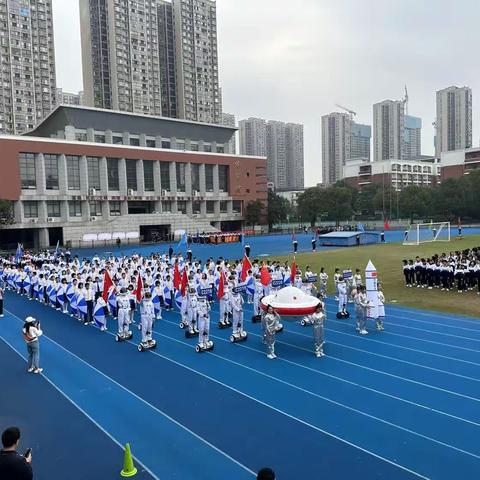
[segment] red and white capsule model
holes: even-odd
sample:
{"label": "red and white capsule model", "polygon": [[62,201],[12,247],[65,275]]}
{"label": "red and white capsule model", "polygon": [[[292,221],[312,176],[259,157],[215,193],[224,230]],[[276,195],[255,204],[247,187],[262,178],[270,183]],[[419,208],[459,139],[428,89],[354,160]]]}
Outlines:
{"label": "red and white capsule model", "polygon": [[316,308],[321,302],[318,298],[308,295],[297,287],[290,286],[281,289],[274,294],[266,296],[261,299],[261,307],[263,311],[267,311],[267,306],[271,305],[280,316],[302,316],[309,315],[315,312]]}

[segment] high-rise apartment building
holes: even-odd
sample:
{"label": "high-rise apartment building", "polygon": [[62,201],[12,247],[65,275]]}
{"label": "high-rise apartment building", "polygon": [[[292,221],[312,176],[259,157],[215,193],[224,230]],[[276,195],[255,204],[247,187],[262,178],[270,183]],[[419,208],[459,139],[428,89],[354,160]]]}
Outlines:
{"label": "high-rise apartment building", "polygon": [[444,152],[468,148],[472,147],[472,90],[468,87],[460,87],[452,86],[436,92],[436,132],[435,143],[436,157],[439,158],[441,153]]}
{"label": "high-rise apartment building", "polygon": [[266,120],[263,119],[251,117],[247,119],[239,122],[240,155],[257,156],[266,156],[267,152],[266,145]]}
{"label": "high-rise apartment building", "polygon": [[343,166],[351,157],[352,120],[350,114],[334,112],[330,114],[322,116],[322,180],[324,184],[332,184],[342,179],[343,175]]}
{"label": "high-rise apartment building", "polygon": [[75,94],[75,93],[64,92],[62,88],[57,88],[56,92],[56,97],[57,105],[67,105],[82,106],[84,103],[84,98],[83,91],[81,91]]}
{"label": "high-rise apartment building", "polygon": [[403,100],[398,101],[386,100],[373,105],[373,127],[374,133],[373,137],[374,161],[378,161],[392,159],[403,159],[403,155],[405,103]]}
{"label": "high-rise apartment building", "polygon": [[267,178],[269,182],[273,182],[276,188],[286,188],[287,182],[287,162],[286,139],[286,127],[285,123],[278,121],[268,121],[266,127],[267,166]]}
{"label": "high-rise apartment building", "polygon": [[0,0],[0,53],[2,65],[0,72],[0,133],[20,134],[30,130],[53,110],[56,104],[56,83],[52,10],[51,0]]}
{"label": "high-rise apartment building", "polygon": [[[236,127],[236,120],[234,115],[232,114],[227,113],[223,112],[222,115],[222,120],[221,124],[225,126],[234,127]],[[233,154],[237,153],[236,152],[236,135],[235,133],[229,143],[229,152]]]}
{"label": "high-rise apartment building", "polygon": [[177,117],[173,11],[171,3],[161,0],[80,0],[80,9],[85,103],[89,106],[152,115]]}
{"label": "high-rise apartment building", "polygon": [[294,190],[300,190],[304,189],[304,140],[303,125],[299,124],[289,123],[286,126],[286,144],[287,166],[287,171],[286,188]]}
{"label": "high-rise apartment building", "polygon": [[285,190],[294,190],[304,188],[304,148],[303,125],[276,121],[268,121],[257,118],[249,118],[239,122],[240,151],[241,155],[262,156],[267,156],[267,173],[268,181],[273,184],[276,189]]}
{"label": "high-rise apartment building", "polygon": [[358,124],[352,121],[351,128],[351,141],[350,156],[345,160],[355,160],[362,159],[366,161],[370,161],[371,141],[371,125]]}
{"label": "high-rise apartment building", "polygon": [[404,134],[403,151],[402,160],[417,160],[421,158],[421,133],[422,123],[421,118],[416,117],[408,115],[405,115],[404,120]]}
{"label": "high-rise apartment building", "polygon": [[216,4],[214,0],[173,0],[176,37],[177,76],[178,98],[178,117],[189,120],[221,124],[222,107],[221,94],[219,84],[216,13]]}

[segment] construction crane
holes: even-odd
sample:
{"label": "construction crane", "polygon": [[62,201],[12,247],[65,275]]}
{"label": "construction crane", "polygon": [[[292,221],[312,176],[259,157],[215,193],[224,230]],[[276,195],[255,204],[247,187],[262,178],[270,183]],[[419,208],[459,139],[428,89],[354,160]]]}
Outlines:
{"label": "construction crane", "polygon": [[351,119],[353,120],[353,118],[357,115],[354,111],[343,106],[339,104],[335,104],[335,106],[345,111],[350,114]]}
{"label": "construction crane", "polygon": [[404,101],[403,99],[405,106],[405,114],[408,115],[408,105],[409,99],[407,87],[405,84],[405,92]]}

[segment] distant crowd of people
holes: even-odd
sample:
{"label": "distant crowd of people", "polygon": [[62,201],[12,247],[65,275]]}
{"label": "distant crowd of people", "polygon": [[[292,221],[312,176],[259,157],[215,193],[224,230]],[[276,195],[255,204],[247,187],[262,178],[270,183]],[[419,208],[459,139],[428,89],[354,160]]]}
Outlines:
{"label": "distant crowd of people", "polygon": [[440,254],[436,254],[429,258],[422,258],[418,256],[415,259],[403,260],[403,272],[405,279],[405,286],[411,288],[423,288],[431,290],[435,288],[445,291],[455,290],[459,293],[471,291],[476,291],[480,296],[480,247],[475,247],[470,249]]}

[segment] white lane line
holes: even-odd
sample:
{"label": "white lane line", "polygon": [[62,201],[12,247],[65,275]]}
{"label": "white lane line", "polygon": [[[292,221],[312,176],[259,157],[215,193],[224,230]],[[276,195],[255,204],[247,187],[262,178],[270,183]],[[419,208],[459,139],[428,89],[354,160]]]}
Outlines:
{"label": "white lane line", "polygon": [[[208,441],[185,426],[138,395],[109,376],[78,356],[49,337],[44,334],[41,337],[45,338],[84,364],[91,369],[111,382],[158,413],[211,448],[219,453],[251,474],[255,476],[257,474],[223,451],[209,442]],[[9,311],[8,313],[23,323],[23,321],[19,317]],[[106,332],[112,335],[115,335],[110,332]]]}
{"label": "white lane line", "polygon": [[[295,389],[303,392],[332,404],[372,419],[390,426],[435,443],[473,457],[473,458],[480,459],[480,455],[475,454],[427,436],[388,421],[341,403],[315,393],[286,381],[280,379],[266,373],[224,357],[210,351],[209,354],[220,359],[266,377]],[[177,343],[189,346],[191,345],[188,343],[163,334],[158,334],[161,336]],[[157,352],[151,351],[155,354]]]}
{"label": "white lane line", "polygon": [[[43,378],[57,391],[69,402],[89,420],[101,431],[116,444],[123,451],[125,447],[113,436],[106,430],[84,410],[67,394],[60,389],[45,373],[42,373]],[[137,463],[156,480],[160,480],[160,478],[156,475],[147,467],[134,455],[133,456]],[[0,339],[7,345],[17,354],[26,361],[27,359],[12,345],[8,341],[1,337]]]}

